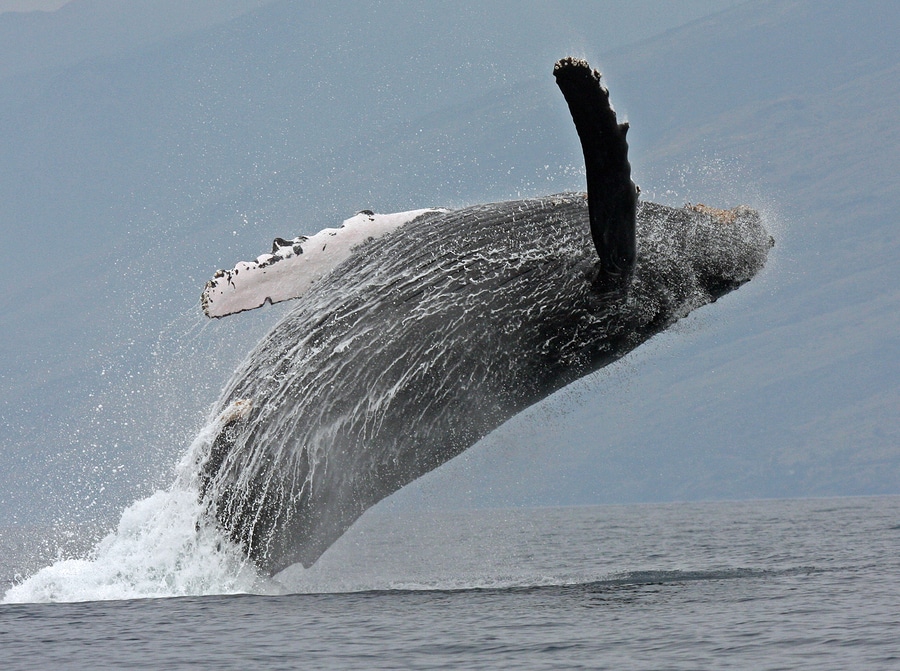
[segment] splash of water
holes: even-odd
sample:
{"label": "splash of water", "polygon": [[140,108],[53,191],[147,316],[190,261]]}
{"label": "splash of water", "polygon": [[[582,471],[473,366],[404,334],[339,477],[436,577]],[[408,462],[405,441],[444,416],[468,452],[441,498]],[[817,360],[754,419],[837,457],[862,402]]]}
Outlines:
{"label": "splash of water", "polygon": [[234,409],[230,408],[208,423],[193,442],[178,467],[175,482],[168,488],[134,503],[123,512],[116,530],[105,537],[83,558],[60,560],[9,589],[1,603],[126,599],[240,593],[269,591],[266,584],[239,548],[222,536],[214,524],[208,523],[198,496],[195,461],[208,451],[212,441]]}

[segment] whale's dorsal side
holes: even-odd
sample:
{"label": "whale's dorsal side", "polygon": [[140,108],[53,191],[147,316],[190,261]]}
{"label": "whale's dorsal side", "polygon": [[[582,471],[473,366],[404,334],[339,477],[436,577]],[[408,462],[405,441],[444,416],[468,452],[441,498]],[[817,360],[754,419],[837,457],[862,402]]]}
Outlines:
{"label": "whale's dorsal side", "polygon": [[632,181],[626,138],[628,123],[618,124],[615,112],[610,103],[608,90],[600,84],[601,75],[585,61],[569,57],[558,61],[554,68],[554,76],[570,110],[582,147],[585,163],[591,235],[600,260],[601,270],[609,281],[626,282],[633,272],[636,256],[635,222],[638,189]]}

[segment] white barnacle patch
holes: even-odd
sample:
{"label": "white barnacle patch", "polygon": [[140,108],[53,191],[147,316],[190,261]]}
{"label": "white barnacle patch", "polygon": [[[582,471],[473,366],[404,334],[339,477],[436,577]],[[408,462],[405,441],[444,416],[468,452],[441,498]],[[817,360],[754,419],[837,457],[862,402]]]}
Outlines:
{"label": "white barnacle patch", "polygon": [[243,419],[247,417],[251,410],[253,405],[252,399],[239,399],[234,401],[218,415],[215,421],[221,428],[226,425]]}
{"label": "white barnacle patch", "polygon": [[419,209],[410,211],[388,214],[377,214],[366,210],[344,221],[339,228],[326,228],[309,237],[301,236],[288,240],[277,238],[273,241],[272,253],[258,256],[255,261],[238,262],[232,270],[218,270],[207,283],[201,295],[201,305],[207,317],[221,317],[302,296],[315,281],[326,274],[350,256],[354,248],[369,238],[382,236],[435,209]]}

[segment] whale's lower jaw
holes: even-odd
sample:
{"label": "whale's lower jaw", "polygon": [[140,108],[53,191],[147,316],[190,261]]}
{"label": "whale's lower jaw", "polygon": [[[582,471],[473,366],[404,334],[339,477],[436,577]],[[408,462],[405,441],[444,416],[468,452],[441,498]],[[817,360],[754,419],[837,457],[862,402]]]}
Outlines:
{"label": "whale's lower jaw", "polygon": [[407,483],[451,459],[517,413],[574,380],[614,361],[691,311],[750,279],[763,265],[771,242],[753,211],[746,210],[730,224],[708,212],[643,204],[638,209],[637,227],[641,244],[628,288],[609,291],[596,281],[598,260],[586,231],[589,207],[582,193],[425,214],[396,232],[369,242],[300,298],[295,309],[258,346],[232,380],[222,400],[223,409],[239,399],[253,403],[221,432],[201,468],[204,496],[219,523],[264,572],[274,573],[298,561],[309,567],[365,510]]}

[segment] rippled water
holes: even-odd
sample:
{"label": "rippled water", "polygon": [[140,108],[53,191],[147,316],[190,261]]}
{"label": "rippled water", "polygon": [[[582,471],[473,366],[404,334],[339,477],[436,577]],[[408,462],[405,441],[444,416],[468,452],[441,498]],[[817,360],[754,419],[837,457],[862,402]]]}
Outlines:
{"label": "rippled water", "polygon": [[385,505],[371,511],[310,570],[290,569],[261,587],[278,595],[237,595],[65,603],[0,605],[0,668],[428,668],[757,669],[900,668],[900,497],[869,498],[735,502],[413,514]]}

